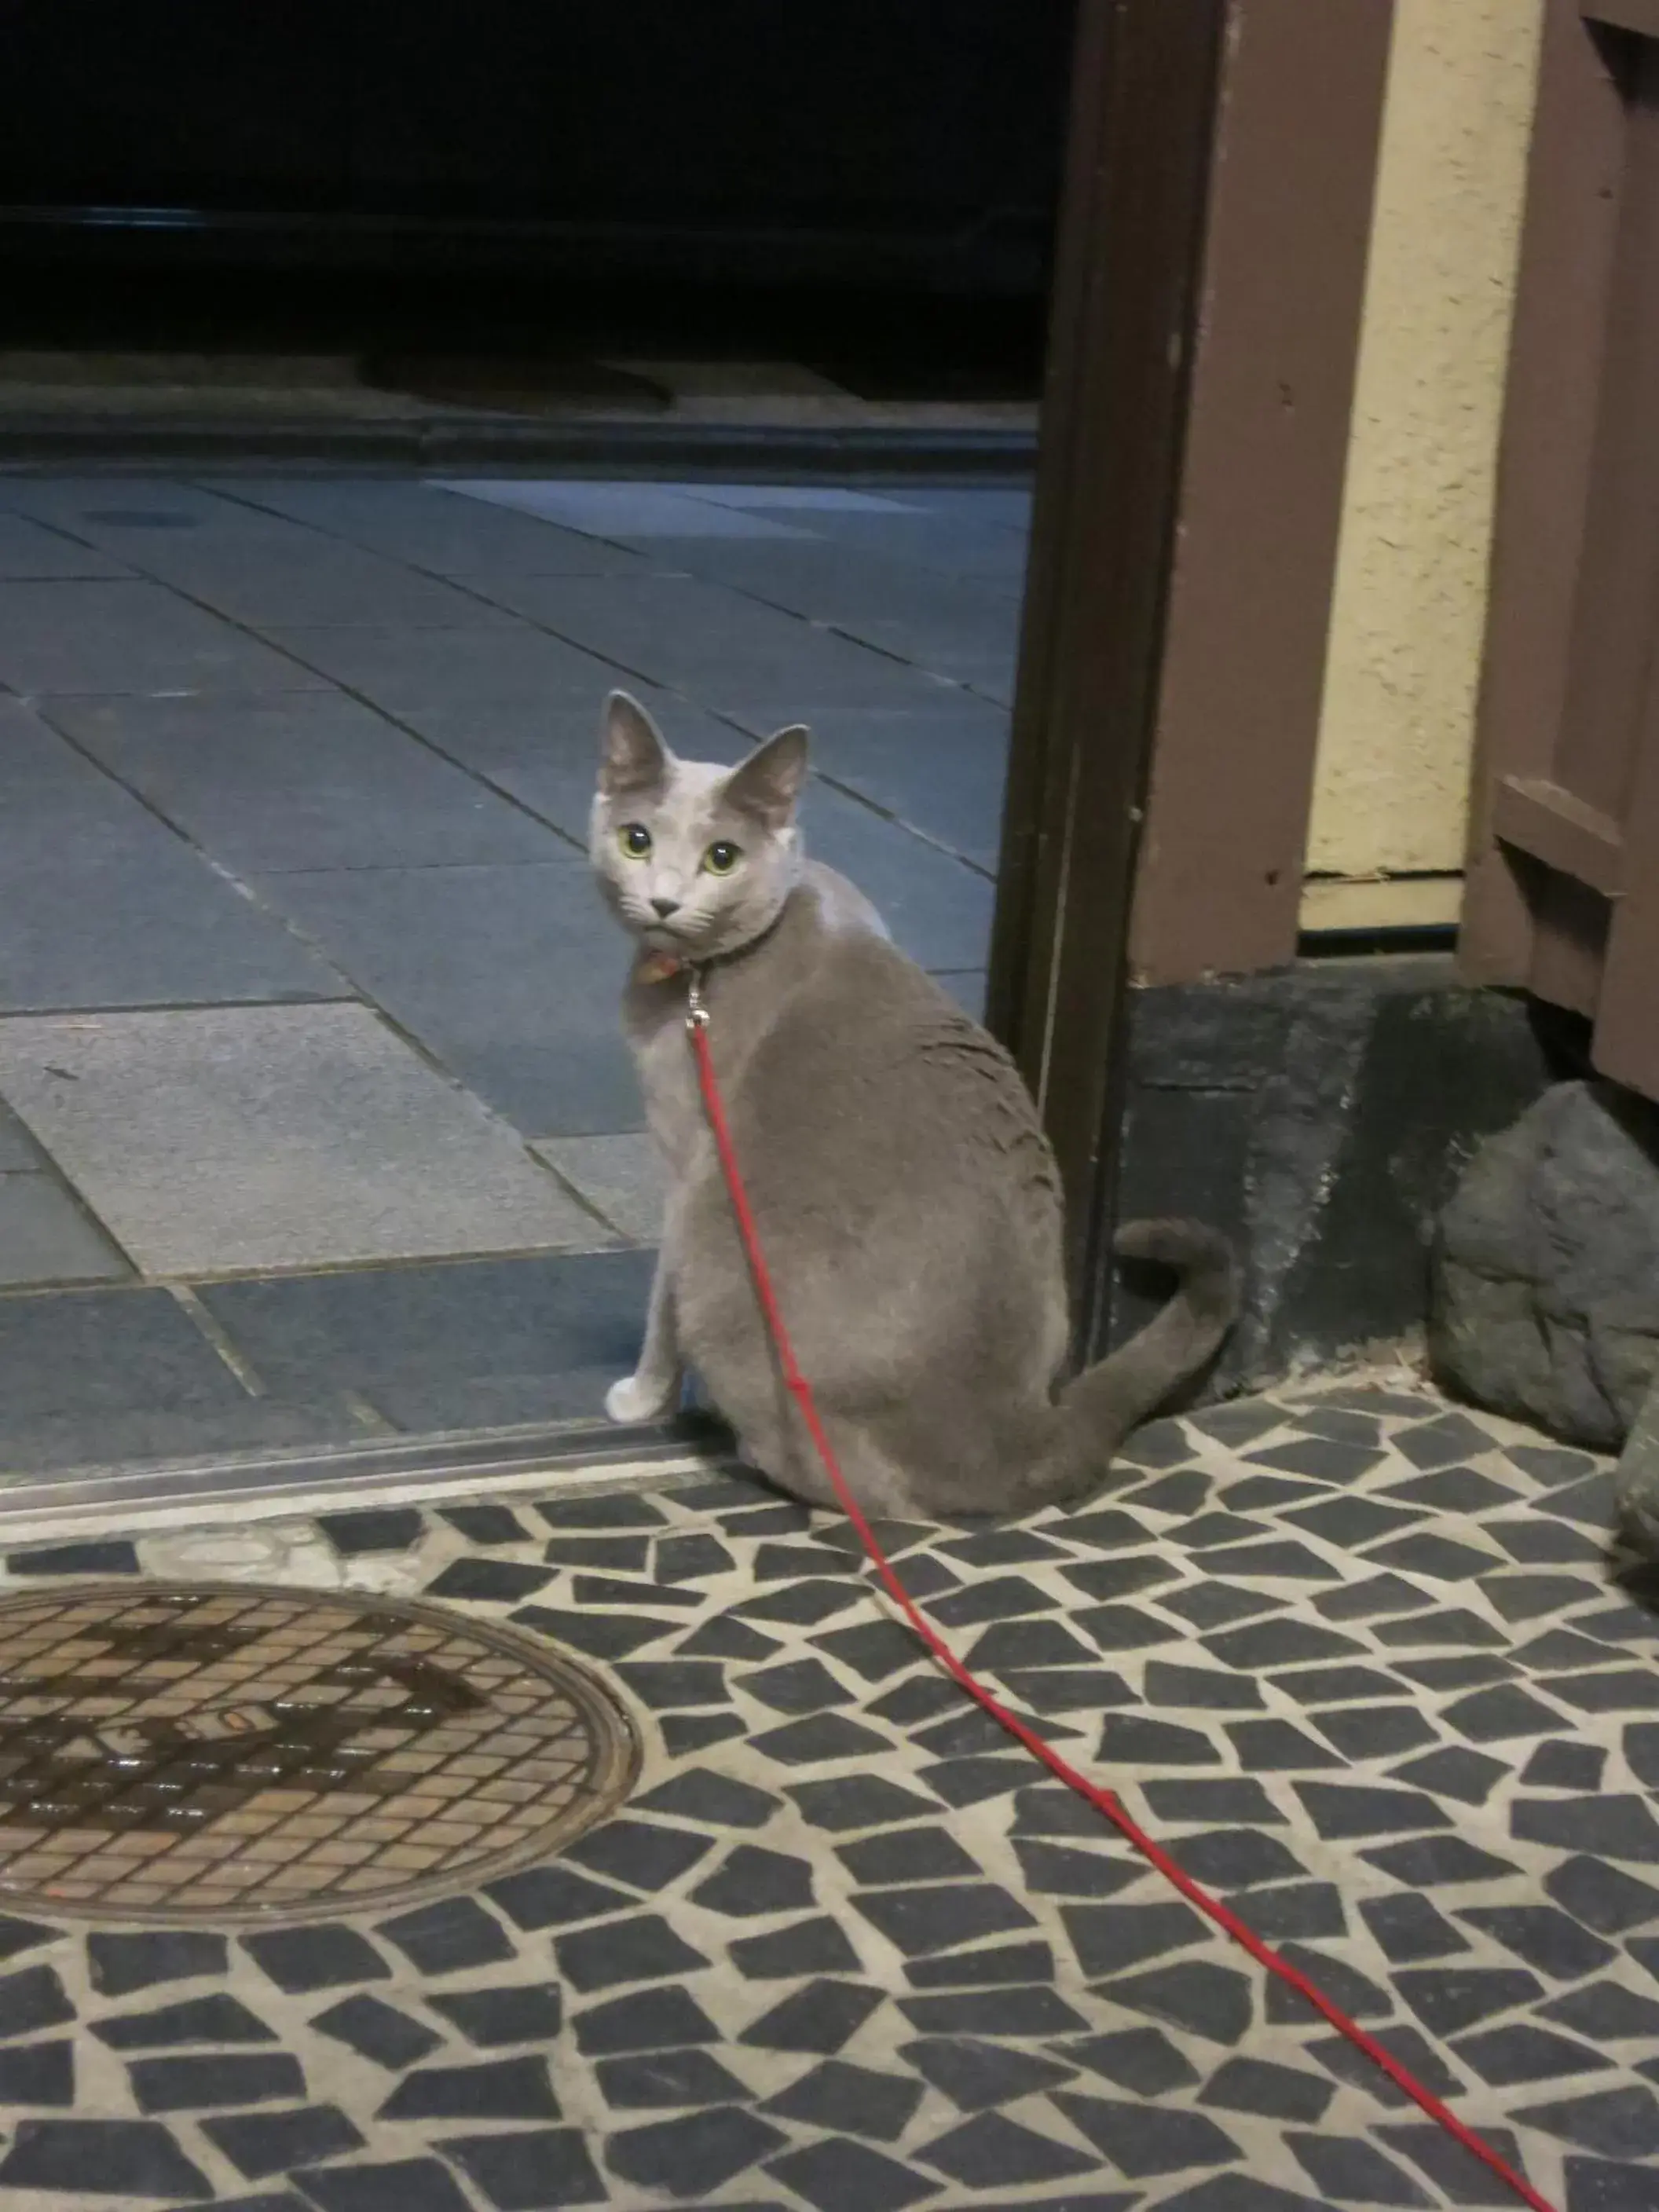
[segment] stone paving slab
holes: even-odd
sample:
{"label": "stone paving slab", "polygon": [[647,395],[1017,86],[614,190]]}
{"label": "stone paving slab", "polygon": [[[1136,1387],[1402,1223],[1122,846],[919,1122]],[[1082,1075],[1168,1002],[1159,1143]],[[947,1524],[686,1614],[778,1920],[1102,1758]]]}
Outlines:
{"label": "stone paving slab", "polygon": [[[724,483],[700,481],[679,488],[687,495],[701,501],[741,510],[771,511],[802,518],[825,513],[879,514],[910,511],[915,505],[915,493],[908,488],[896,494],[888,490],[860,489],[844,485],[781,483]],[[987,495],[972,490],[967,496],[977,499]]]}
{"label": "stone paving slab", "polygon": [[617,1012],[628,956],[622,934],[600,907],[585,864],[576,854],[557,866],[295,873],[262,880],[264,893],[322,945],[357,985],[474,1092],[529,1137],[615,1133],[642,1127],[642,1110]]}
{"label": "stone paving slab", "polygon": [[356,1006],[191,1010],[0,1023],[0,1091],[145,1273],[173,1278],[356,1263],[442,1254],[592,1246],[596,1225],[485,1109],[428,1066],[368,1009]]}
{"label": "stone paving slab", "polygon": [[328,998],[343,994],[340,980],[274,918],[260,911],[112,779],[101,774],[20,702],[0,698],[0,1011],[27,1011],[167,1003]]}
{"label": "stone paving slab", "polygon": [[1016,599],[1023,593],[1026,550],[1022,537],[1015,532],[962,515],[923,513],[891,515],[828,514],[814,522],[814,532],[849,550],[866,551],[883,558],[906,561],[943,575],[977,579]]}
{"label": "stone paving slab", "polygon": [[954,520],[968,520],[981,526],[989,525],[1029,535],[1034,503],[1033,494],[1029,489],[990,486],[957,487],[923,484],[906,489],[902,502],[906,507]]}
{"label": "stone paving slab", "polygon": [[562,842],[521,811],[362,703],[331,691],[264,701],[143,698],[53,702],[52,722],[199,847],[246,876],[276,871],[545,860],[568,857]]}
{"label": "stone paving slab", "polygon": [[209,532],[271,544],[290,541],[301,534],[283,519],[219,498],[211,490],[179,479],[138,475],[9,474],[0,478],[0,508],[32,517],[79,540],[115,553],[118,557],[165,533]]}
{"label": "stone paving slab", "polygon": [[[143,1224],[141,1265],[238,1266],[222,1235],[251,1228],[250,1265],[336,1266],[343,1223],[329,1176],[287,1174],[286,1215],[259,1212],[279,1172],[262,1133],[292,1087],[280,1060],[283,1010],[321,1006],[395,1027],[414,1087],[483,1134],[484,1152],[461,1172],[441,1145],[403,1158],[399,1196],[345,1240],[376,1276],[430,1272],[398,1256],[406,1212],[452,1224],[448,1253],[653,1237],[657,1210],[616,1002],[627,950],[592,893],[583,863],[601,697],[619,680],[642,695],[688,756],[735,760],[754,738],[805,714],[820,726],[808,842],[872,893],[902,944],[971,1006],[982,994],[1006,714],[952,676],[995,690],[1014,625],[1024,494],[785,484],[421,483],[249,472],[204,483],[120,475],[0,477],[0,1039],[21,1040],[27,1024],[173,1020],[195,1010],[271,1010],[272,1071],[237,1053],[221,1068],[174,1063],[149,1098],[116,1110],[111,1082],[33,1074],[39,1097],[70,1093],[100,1186]],[[561,1343],[497,1369],[474,1355],[495,1295],[461,1262],[446,1292],[453,1360],[410,1321],[419,1298],[378,1280],[364,1291],[383,1328],[410,1328],[422,1361],[388,1352],[388,1404],[285,1374],[264,1396],[174,1403],[165,1381],[120,1407],[75,1399],[27,1418],[0,1394],[0,1466],[195,1451],[594,1411],[610,1373]],[[55,1167],[0,1114],[0,1277],[15,1304],[63,1312],[37,1285],[124,1265],[114,1216],[107,1250],[82,1206],[100,1201],[61,1150]],[[570,1293],[608,1317],[605,1361],[626,1364],[644,1296],[644,1273],[629,1291]],[[499,1203],[501,1227],[480,1228],[465,1194],[507,1164],[536,1207]],[[204,1183],[186,1174],[204,1111],[221,1150]],[[338,1100],[313,1114],[307,1142],[327,1152]],[[131,1080],[148,1082],[157,1053],[129,1060]],[[402,1145],[383,1114],[370,1147]],[[38,688],[40,714],[3,691]]]}
{"label": "stone paving slab", "polygon": [[[414,706],[398,709],[398,720],[497,789],[505,791],[557,830],[582,855],[586,851],[599,746],[599,709],[590,690],[585,687],[543,699]],[[744,733],[678,695],[611,672],[656,717],[684,757],[734,762],[747,748]]]}
{"label": "stone paving slab", "polygon": [[24,516],[0,512],[0,579],[39,580],[118,578],[130,573],[117,561]]}
{"label": "stone paving slab", "polygon": [[213,479],[214,489],[434,574],[463,578],[503,573],[530,575],[620,574],[645,566],[642,556],[601,540],[477,498],[465,497],[430,484],[254,477]]}
{"label": "stone paving slab", "polygon": [[[784,546],[733,544],[707,550],[692,543],[684,547],[684,565],[694,573],[973,689],[994,681],[997,700],[1007,700],[1017,652],[1020,609],[1006,593],[968,578],[945,576],[876,556],[815,540]],[[672,540],[659,549],[664,566],[677,561]]]}
{"label": "stone paving slab", "polygon": [[127,1262],[59,1183],[41,1171],[17,1172],[0,1169],[0,1287],[121,1279],[132,1273]]}
{"label": "stone paving slab", "polygon": [[631,538],[647,541],[665,537],[787,540],[800,533],[757,512],[746,512],[699,497],[695,486],[663,486],[641,483],[528,483],[489,479],[446,482],[440,487],[486,503],[514,509],[617,543]]}
{"label": "stone paving slab", "polygon": [[[557,686],[544,696],[472,700],[426,700],[398,706],[398,720],[450,757],[493,781],[506,767],[563,777],[556,819],[585,849],[599,750],[604,691],[596,696],[586,681]],[[690,758],[735,758],[743,748],[743,735],[696,703],[635,678],[625,685],[669,732],[678,751]],[[621,672],[611,671],[605,690],[623,681]]]}
{"label": "stone paving slab", "polygon": [[[593,747],[582,715],[576,728],[562,731],[557,742],[545,745],[539,753],[502,759],[479,771],[490,783],[556,831],[567,842],[567,857],[586,856],[595,776]],[[716,726],[714,742],[699,757],[719,759],[743,750],[742,740],[724,726]],[[433,719],[422,715],[421,721],[430,724]],[[676,720],[670,707],[669,723]]]}
{"label": "stone paving slab", "polygon": [[287,627],[414,627],[437,629],[499,628],[506,617],[489,600],[392,560],[312,532],[295,532],[293,544],[222,543],[185,533],[158,536],[138,556],[146,571],[240,624],[262,630]]}
{"label": "stone paving slab", "polygon": [[418,1432],[599,1415],[606,1387],[634,1364],[653,1261],[649,1253],[618,1250],[524,1260],[471,1261],[205,1285],[202,1303],[276,1395],[350,1394],[366,1401],[391,1425]]}
{"label": "stone paving slab", "polygon": [[78,848],[96,852],[132,838],[142,826],[154,827],[128,793],[79,753],[33,709],[15,698],[0,696],[0,834],[22,852],[45,842],[72,855]]}
{"label": "stone paving slab", "polygon": [[985,970],[941,973],[937,978],[972,1018],[982,1022],[985,1018],[988,976]]}
{"label": "stone paving slab", "polygon": [[1009,736],[1007,715],[989,703],[963,699],[947,707],[915,709],[899,714],[821,708],[813,723],[813,756],[817,769],[934,842],[994,874],[998,864]]}
{"label": "stone paving slab", "polygon": [[341,979],[270,916],[258,910],[182,845],[173,849],[160,830],[100,854],[61,854],[39,848],[23,855],[0,848],[0,1012],[27,1014],[46,1010],[330,1000],[346,994]]}
{"label": "stone paving slab", "polygon": [[320,688],[317,672],[155,583],[137,580],[11,581],[0,592],[0,680],[18,693],[32,695],[174,691],[283,692]]}
{"label": "stone paving slab", "polygon": [[223,1452],[320,1446],[362,1441],[362,1415],[345,1404],[316,1397],[292,1401],[251,1394],[163,1290],[56,1287],[47,1292],[10,1292],[0,1300],[0,1483],[64,1480],[70,1495],[81,1469],[191,1457]]}
{"label": "stone paving slab", "polygon": [[133,1416],[160,1420],[238,1415],[252,1403],[246,1388],[177,1299],[161,1288],[66,1290],[43,1296],[0,1297],[0,1403],[6,1410],[8,1439],[15,1428],[40,1429],[55,1422],[79,1421],[90,1436],[100,1419]]}
{"label": "stone paving slab", "polygon": [[[233,1454],[324,1450],[362,1443],[366,1434],[385,1432],[367,1427],[360,1408],[313,1399],[293,1401],[248,1394],[219,1404],[194,1403],[178,1409],[84,1410],[67,1397],[58,1411],[28,1419],[9,1407],[0,1437],[0,1485],[60,1485],[66,1503],[74,1499],[88,1468],[126,1468],[143,1463],[167,1464]],[[108,1340],[101,1334],[85,1356],[100,1362],[111,1356]]]}
{"label": "stone paving slab", "polygon": [[431,704],[471,705],[503,700],[543,701],[578,690],[598,704],[620,678],[617,667],[528,624],[516,623],[478,630],[427,630],[406,628],[272,628],[266,635],[313,673],[310,682],[324,678],[391,712]]}
{"label": "stone paving slab", "polygon": [[872,899],[896,943],[917,963],[929,970],[948,971],[977,967],[988,958],[995,884],[954,856],[921,843],[897,824],[884,821],[839,792],[815,780],[802,811],[808,850],[812,855],[848,876]]}
{"label": "stone paving slab", "polygon": [[950,485],[920,480],[858,490],[848,487],[791,483],[728,484],[698,481],[681,488],[697,498],[734,507],[775,511],[781,519],[796,520],[809,531],[813,513],[935,517],[1029,535],[1034,500],[1031,489],[987,483]]}
{"label": "stone paving slab", "polygon": [[0,1102],[0,1174],[24,1174],[40,1172],[46,1164],[45,1157],[21,1123]]}
{"label": "stone paving slab", "polygon": [[665,1171],[653,1139],[645,1133],[551,1139],[533,1145],[532,1149],[620,1233],[634,1242],[653,1247],[660,1242],[665,1204]]}
{"label": "stone paving slab", "polygon": [[[10,1899],[0,2003],[13,2124],[0,2193],[51,2186],[52,2206],[95,2202],[118,2151],[127,2182],[176,2202],[353,2209],[682,2203],[789,2212],[978,2205],[991,2212],[1328,2212],[1329,2207],[1495,2205],[1498,2188],[1309,2009],[1225,1945],[1085,1808],[969,1707],[891,1617],[841,1524],[716,1470],[655,1493],[486,1501],[33,1548],[5,1559],[10,1585],[36,1593],[53,1577],[228,1581],[400,1595],[562,1644],[602,1672],[636,1717],[645,1762],[632,1802],[552,1861],[407,1913],[340,1913],[295,1929],[78,1928],[37,1902]],[[1659,1935],[1659,1626],[1647,1595],[1609,1574],[1604,1465],[1446,1407],[1402,1376],[1297,1392],[1144,1431],[1103,1496],[1013,1526],[884,1528],[900,1568],[969,1660],[1083,1765],[1103,1775],[1188,1868],[1322,1984],[1566,2212],[1644,2212],[1659,2172],[1659,2101],[1652,2084]]]}
{"label": "stone paving slab", "polygon": [[686,694],[721,714],[757,700],[776,701],[778,721],[808,720],[822,706],[901,708],[948,697],[942,679],[743,594],[690,576],[649,575],[619,578],[537,578],[492,580],[487,587],[503,605],[634,676]]}

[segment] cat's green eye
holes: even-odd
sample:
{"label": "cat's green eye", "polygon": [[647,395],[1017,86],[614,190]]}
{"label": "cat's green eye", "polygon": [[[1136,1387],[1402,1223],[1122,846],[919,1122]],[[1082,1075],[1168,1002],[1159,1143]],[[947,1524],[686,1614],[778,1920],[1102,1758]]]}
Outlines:
{"label": "cat's green eye", "polygon": [[702,865],[706,872],[716,876],[728,875],[733,871],[741,857],[740,848],[731,843],[722,841],[710,845],[704,856]]}
{"label": "cat's green eye", "polygon": [[641,823],[631,823],[622,828],[617,834],[618,842],[623,853],[630,858],[641,859],[649,855],[653,849],[653,841],[649,831]]}

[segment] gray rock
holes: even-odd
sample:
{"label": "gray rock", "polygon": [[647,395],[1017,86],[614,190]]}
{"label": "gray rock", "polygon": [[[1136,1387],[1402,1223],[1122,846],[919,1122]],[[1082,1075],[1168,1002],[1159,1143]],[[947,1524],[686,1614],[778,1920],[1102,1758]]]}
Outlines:
{"label": "gray rock", "polygon": [[1620,1528],[1633,1547],[1650,1558],[1659,1558],[1659,1380],[1655,1381],[1634,1423],[1616,1473],[1616,1499]]}
{"label": "gray rock", "polygon": [[1440,1379],[1475,1402],[1595,1449],[1621,1447],[1659,1370],[1659,1110],[1608,1084],[1574,1081],[1553,1086],[1510,1129],[1486,1142],[1475,1155],[1439,1222],[1435,1242],[1429,1348]]}

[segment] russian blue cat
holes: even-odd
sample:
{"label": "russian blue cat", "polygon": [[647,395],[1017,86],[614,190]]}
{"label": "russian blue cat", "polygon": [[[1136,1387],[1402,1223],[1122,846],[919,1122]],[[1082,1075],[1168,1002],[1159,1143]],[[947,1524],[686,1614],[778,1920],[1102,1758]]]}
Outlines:
{"label": "russian blue cat", "polygon": [[1234,1263],[1224,1240],[1191,1222],[1139,1223],[1119,1232],[1119,1251],[1169,1265],[1180,1278],[1174,1297],[1132,1342],[1058,1389],[1069,1340],[1059,1176],[1029,1093],[1004,1050],[893,944],[872,905],[842,877],[805,859],[795,817],[807,769],[807,732],[783,729],[733,769],[677,759],[643,708],[621,692],[607,702],[590,854],[605,897],[639,947],[623,1002],[625,1024],[668,1182],[665,1229],[637,1368],[611,1390],[606,1410],[620,1422],[653,1419],[677,1407],[688,1367],[738,1435],[744,1458],[782,1487],[815,1504],[833,1498],[769,1341],[701,1100],[685,1022],[690,974],[696,972],[710,1017],[709,1037],[739,1161],[798,1355],[855,1495],[872,1514],[938,1516],[1009,1513],[1078,1494],[1103,1479],[1121,1437],[1213,1356],[1237,1311]]}

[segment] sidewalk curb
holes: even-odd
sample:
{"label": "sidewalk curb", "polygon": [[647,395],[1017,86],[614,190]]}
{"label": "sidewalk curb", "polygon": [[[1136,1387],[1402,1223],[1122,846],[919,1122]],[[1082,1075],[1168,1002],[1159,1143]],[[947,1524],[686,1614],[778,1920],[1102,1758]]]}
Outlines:
{"label": "sidewalk curb", "polygon": [[138,472],[190,466],[278,463],[395,473],[450,472],[458,467],[514,473],[527,470],[611,477],[838,477],[866,473],[1023,483],[1036,465],[1036,433],[1014,429],[764,427],[613,422],[546,423],[503,420],[467,424],[342,422],[325,419],[276,423],[198,417],[147,422],[112,414],[71,422],[49,416],[0,424],[0,472],[28,472],[93,461]]}

